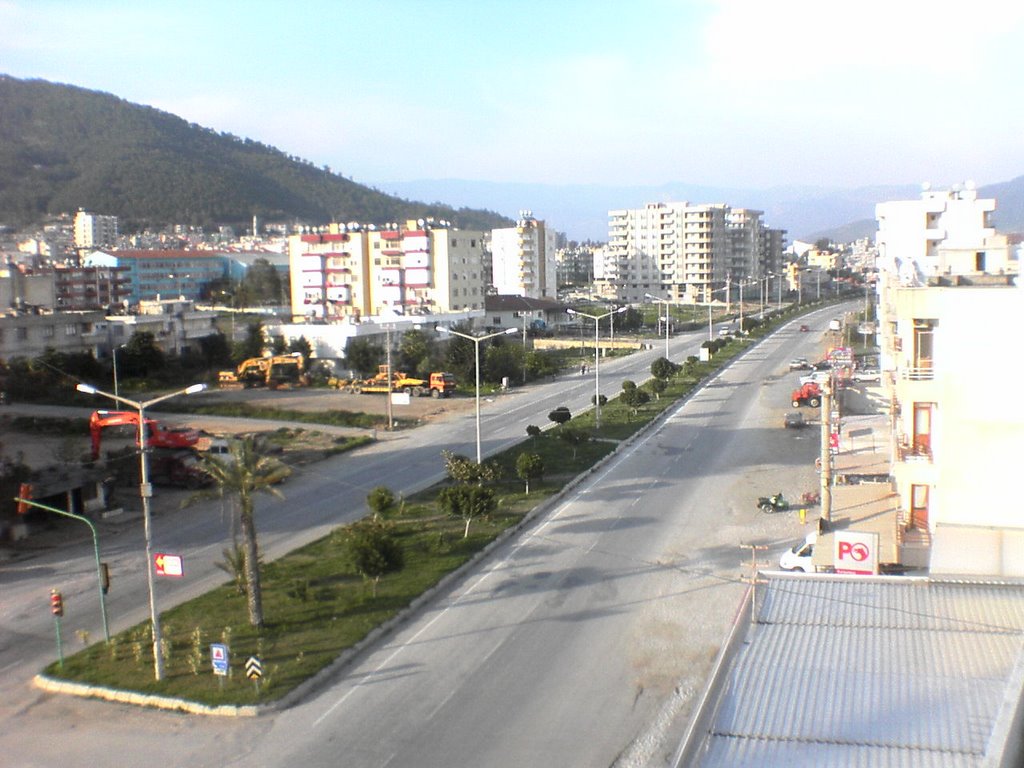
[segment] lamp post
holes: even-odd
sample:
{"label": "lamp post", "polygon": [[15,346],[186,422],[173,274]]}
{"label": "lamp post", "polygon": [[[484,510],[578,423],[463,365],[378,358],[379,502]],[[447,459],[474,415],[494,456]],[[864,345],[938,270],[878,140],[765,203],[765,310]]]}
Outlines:
{"label": "lamp post", "polygon": [[458,336],[473,342],[475,346],[475,407],[476,429],[476,457],[478,465],[482,463],[481,446],[480,401],[480,342],[499,336],[518,333],[518,328],[509,328],[502,331],[482,336],[475,336],[467,334],[442,326],[434,326],[437,332]]}
{"label": "lamp post", "polygon": [[599,383],[599,363],[600,359],[599,348],[599,321],[607,317],[612,318],[615,314],[620,313],[626,310],[624,306],[601,315],[593,315],[575,310],[570,308],[565,311],[571,315],[585,317],[595,321],[595,326],[595,428],[600,429],[600,419],[601,409]]}
{"label": "lamp post", "polygon": [[146,442],[145,409],[151,406],[177,396],[193,394],[205,390],[207,386],[205,383],[196,384],[144,402],[135,401],[103,391],[85,383],[79,383],[76,387],[77,391],[87,394],[100,395],[132,407],[138,411],[138,440],[140,451],[140,492],[143,514],[147,580],[153,645],[155,679],[159,681],[163,679],[163,662],[161,652],[161,635],[159,617],[156,606],[153,572],[151,520],[149,499],[152,495],[152,486],[149,481]]}
{"label": "lamp post", "polygon": [[[671,303],[667,300],[661,299],[646,292],[645,298],[656,303],[666,305],[665,326],[665,358],[669,360],[669,324],[668,305]],[[659,320],[660,318],[660,309],[659,311]]]}

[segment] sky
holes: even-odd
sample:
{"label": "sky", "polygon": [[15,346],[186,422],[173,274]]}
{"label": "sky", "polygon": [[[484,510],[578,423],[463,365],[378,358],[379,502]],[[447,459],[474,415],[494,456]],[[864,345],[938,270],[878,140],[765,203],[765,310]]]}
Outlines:
{"label": "sky", "polygon": [[1017,0],[857,0],[619,0],[313,0],[288,3],[268,0],[0,0],[0,73],[85,87],[158,108],[212,129],[263,142],[365,184],[444,178],[546,184],[652,185],[672,182],[742,188],[805,185],[851,188],[868,185],[1007,181],[1024,173],[1024,103],[1018,83],[1023,73],[1024,5]]}

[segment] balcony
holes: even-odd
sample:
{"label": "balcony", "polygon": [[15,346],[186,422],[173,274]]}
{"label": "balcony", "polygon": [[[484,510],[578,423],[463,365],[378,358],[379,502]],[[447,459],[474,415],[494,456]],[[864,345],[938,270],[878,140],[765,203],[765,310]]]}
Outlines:
{"label": "balcony", "polygon": [[908,381],[929,381],[934,379],[934,369],[930,366],[924,367],[909,367],[901,368],[899,372],[901,380]]}
{"label": "balcony", "polygon": [[920,462],[931,463],[933,458],[929,442],[925,439],[911,440],[907,435],[902,435],[898,437],[896,444],[896,457],[899,462]]}

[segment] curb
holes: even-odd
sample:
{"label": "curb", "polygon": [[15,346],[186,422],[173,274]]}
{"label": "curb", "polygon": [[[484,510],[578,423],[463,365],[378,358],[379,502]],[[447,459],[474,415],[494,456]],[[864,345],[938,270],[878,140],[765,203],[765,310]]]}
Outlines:
{"label": "curb", "polygon": [[211,706],[183,699],[70,682],[55,679],[38,673],[33,679],[33,685],[42,690],[52,693],[77,696],[164,710],[211,716],[250,717],[258,714],[258,708],[254,706],[243,706],[225,705]]}

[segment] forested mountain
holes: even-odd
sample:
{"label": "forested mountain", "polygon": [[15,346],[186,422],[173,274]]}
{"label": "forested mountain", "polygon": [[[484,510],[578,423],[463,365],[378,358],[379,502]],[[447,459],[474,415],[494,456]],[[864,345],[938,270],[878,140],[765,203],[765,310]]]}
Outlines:
{"label": "forested mountain", "polygon": [[481,230],[511,224],[509,219],[489,211],[413,202],[384,194],[259,142],[213,131],[151,107],[136,105],[108,94],[40,80],[21,80],[0,74],[0,223],[23,225],[41,221],[45,215],[84,209],[121,218],[122,232],[177,223],[207,226],[218,224],[247,226],[255,214],[266,221],[298,220],[318,225],[332,221],[388,222],[430,216],[451,221],[458,227]]}

